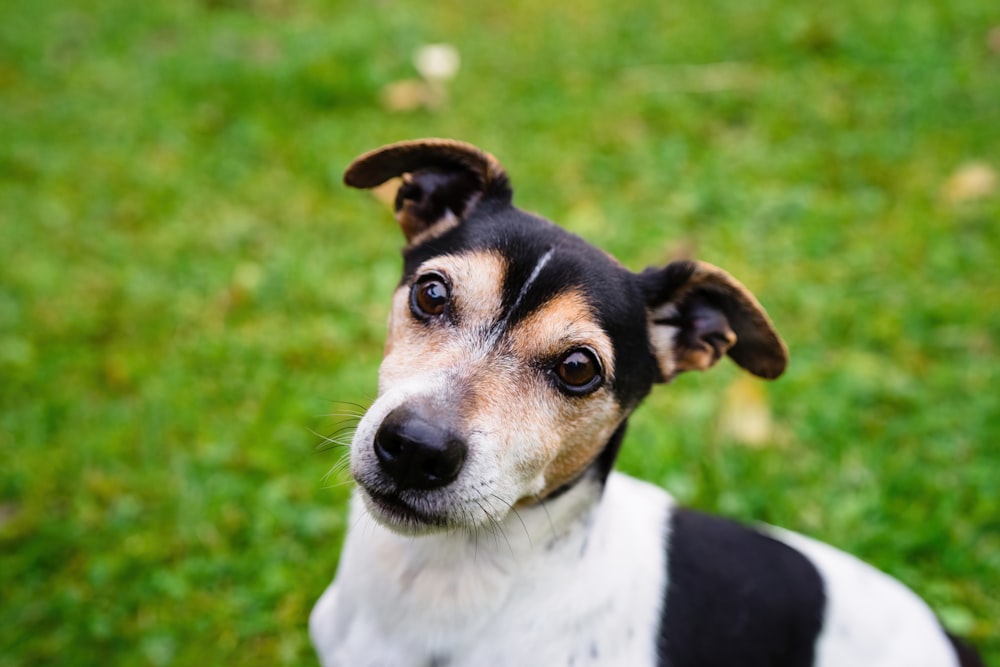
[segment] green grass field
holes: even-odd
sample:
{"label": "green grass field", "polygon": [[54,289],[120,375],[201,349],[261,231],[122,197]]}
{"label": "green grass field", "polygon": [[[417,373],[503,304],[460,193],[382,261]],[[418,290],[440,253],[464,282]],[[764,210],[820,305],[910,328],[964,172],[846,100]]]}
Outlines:
{"label": "green grass field", "polygon": [[[602,245],[635,270],[685,251],[726,268],[756,291],[791,347],[788,375],[772,384],[745,381],[732,365],[658,389],[634,419],[619,467],[668,487],[685,503],[741,518],[781,524],[850,550],[900,578],[929,600],[950,627],[978,642],[991,664],[1000,665],[1000,36],[1000,6],[987,0],[808,3],[749,1],[516,3],[282,0],[37,1],[0,8],[0,665],[315,665],[305,628],[309,609],[335,570],[350,486],[343,472],[325,477],[345,453],[322,445],[374,391],[389,296],[398,277],[401,237],[383,203],[339,184],[350,158],[390,140],[443,135],[472,141],[499,156],[515,181],[515,201]],[[454,44],[463,60],[446,102],[432,109],[390,109],[385,86],[414,77],[413,50],[434,41]],[[754,446],[727,415],[748,412],[771,420]]]}

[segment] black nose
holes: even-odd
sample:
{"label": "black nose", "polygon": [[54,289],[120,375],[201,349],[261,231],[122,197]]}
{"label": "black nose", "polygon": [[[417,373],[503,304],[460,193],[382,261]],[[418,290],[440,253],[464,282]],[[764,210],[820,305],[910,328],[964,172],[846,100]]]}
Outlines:
{"label": "black nose", "polygon": [[450,431],[404,409],[397,409],[389,414],[378,429],[374,442],[374,452],[384,471],[393,479],[400,489],[430,490],[446,486],[458,477],[466,457],[467,445]]}

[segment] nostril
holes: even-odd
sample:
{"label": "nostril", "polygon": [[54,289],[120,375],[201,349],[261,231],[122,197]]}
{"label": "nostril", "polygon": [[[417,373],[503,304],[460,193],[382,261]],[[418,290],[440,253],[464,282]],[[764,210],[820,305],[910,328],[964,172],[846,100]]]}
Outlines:
{"label": "nostril", "polygon": [[378,430],[374,440],[374,452],[381,467],[400,489],[412,489],[429,490],[446,486],[458,477],[466,459],[467,445],[448,430],[408,412],[395,411],[387,416]]}
{"label": "nostril", "polygon": [[449,440],[439,452],[432,456],[426,457],[423,463],[423,472],[428,479],[446,480],[445,484],[455,479],[463,466],[467,449],[463,442],[456,440]]}
{"label": "nostril", "polygon": [[402,441],[396,432],[392,430],[380,429],[376,435],[375,444],[376,454],[380,457],[396,457],[401,453],[403,446]]}

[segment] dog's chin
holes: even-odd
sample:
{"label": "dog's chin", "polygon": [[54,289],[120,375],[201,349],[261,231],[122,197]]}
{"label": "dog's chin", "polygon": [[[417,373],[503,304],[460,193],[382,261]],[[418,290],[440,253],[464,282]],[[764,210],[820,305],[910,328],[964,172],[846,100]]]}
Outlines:
{"label": "dog's chin", "polygon": [[396,494],[384,493],[361,486],[359,487],[364,504],[375,521],[388,529],[399,534],[410,536],[440,532],[453,527],[446,516],[428,513],[418,508],[414,507]]}

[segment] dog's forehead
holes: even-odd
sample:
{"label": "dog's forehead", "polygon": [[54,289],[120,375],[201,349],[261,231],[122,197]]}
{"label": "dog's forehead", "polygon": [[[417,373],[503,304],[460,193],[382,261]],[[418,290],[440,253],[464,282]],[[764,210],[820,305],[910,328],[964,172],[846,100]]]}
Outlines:
{"label": "dog's forehead", "polygon": [[437,256],[465,256],[491,259],[482,264],[485,273],[498,277],[495,262],[499,259],[502,274],[501,295],[503,308],[512,324],[535,311],[544,303],[564,292],[573,291],[580,292],[597,319],[604,320],[605,311],[612,311],[606,316],[614,319],[627,298],[636,296],[633,289],[634,276],[609,255],[576,236],[541,218],[511,207],[504,210],[473,217],[454,229],[428,243],[407,249],[404,255],[406,265],[402,283],[410,282],[415,273]]}

